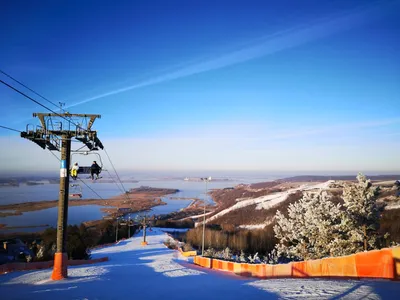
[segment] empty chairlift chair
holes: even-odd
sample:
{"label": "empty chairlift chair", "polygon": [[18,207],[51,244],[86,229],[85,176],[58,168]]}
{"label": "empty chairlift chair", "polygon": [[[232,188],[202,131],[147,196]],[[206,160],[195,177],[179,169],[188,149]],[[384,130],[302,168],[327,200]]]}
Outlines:
{"label": "empty chairlift chair", "polygon": [[82,189],[80,185],[78,184],[72,184],[70,185],[70,189],[69,198],[72,199],[81,199],[82,197]]}

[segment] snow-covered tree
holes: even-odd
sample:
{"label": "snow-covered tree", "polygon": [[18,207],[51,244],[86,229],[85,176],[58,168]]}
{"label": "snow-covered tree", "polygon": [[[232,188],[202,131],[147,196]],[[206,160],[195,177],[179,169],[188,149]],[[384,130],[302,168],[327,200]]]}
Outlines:
{"label": "snow-covered tree", "polygon": [[214,248],[209,248],[204,251],[204,256],[207,257],[215,257],[217,252]]}
{"label": "snow-covered tree", "polygon": [[343,207],[339,204],[335,205],[330,201],[326,192],[306,193],[300,201],[289,205],[287,217],[278,211],[276,215],[277,225],[274,226],[275,235],[279,242],[276,246],[279,256],[294,259],[315,259],[330,256],[338,256],[351,254],[376,247],[377,233],[379,226],[380,209],[376,203],[379,188],[373,187],[370,181],[360,172],[357,177],[358,183],[344,183],[343,197],[344,203]]}
{"label": "snow-covered tree", "polygon": [[230,260],[232,259],[232,255],[233,255],[231,250],[230,250],[228,246],[222,253],[222,258],[226,260]]}
{"label": "snow-covered tree", "polygon": [[362,250],[367,250],[376,247],[377,230],[379,229],[380,210],[376,202],[379,191],[379,187],[373,187],[371,181],[366,178],[363,174],[359,173],[357,177],[358,182],[355,184],[346,184],[344,187],[343,194],[344,206],[346,209],[346,214],[348,226],[349,226],[348,237],[354,248],[354,252]]}
{"label": "snow-covered tree", "polygon": [[247,261],[245,254],[242,249],[239,257],[239,261],[243,263],[246,263]]}
{"label": "snow-covered tree", "polygon": [[276,247],[279,255],[295,260],[316,259],[328,256],[336,256],[342,250],[337,248],[342,245],[342,231],[343,227],[342,220],[343,214],[340,203],[336,205],[329,201],[329,195],[325,192],[321,191],[316,193],[306,193],[301,200],[289,205],[287,217],[278,210],[276,216],[277,225],[274,226],[275,236],[279,241]]}
{"label": "snow-covered tree", "polygon": [[248,257],[248,261],[251,263],[260,263],[261,261],[261,260],[258,255],[258,252],[254,254],[254,256],[249,255]]}

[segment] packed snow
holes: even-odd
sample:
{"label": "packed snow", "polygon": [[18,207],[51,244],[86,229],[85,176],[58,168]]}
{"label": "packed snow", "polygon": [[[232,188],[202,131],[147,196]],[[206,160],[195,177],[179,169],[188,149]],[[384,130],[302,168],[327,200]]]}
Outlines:
{"label": "packed snow", "polygon": [[110,260],[99,264],[68,267],[69,278],[63,281],[50,281],[51,269],[43,270],[11,273],[0,276],[0,295],[5,299],[89,299],[162,299],[166,297],[176,299],[277,299],[292,299],[296,298],[311,299],[394,299],[400,292],[400,282],[367,280],[369,281],[306,279],[282,279],[260,280],[237,276],[230,273],[201,268],[191,263],[190,259],[183,257],[178,251],[167,249],[162,242],[171,238],[161,229],[153,229],[147,236],[148,246],[140,246],[142,239],[140,232],[137,236],[114,245],[95,250],[92,254],[93,258],[108,256]]}

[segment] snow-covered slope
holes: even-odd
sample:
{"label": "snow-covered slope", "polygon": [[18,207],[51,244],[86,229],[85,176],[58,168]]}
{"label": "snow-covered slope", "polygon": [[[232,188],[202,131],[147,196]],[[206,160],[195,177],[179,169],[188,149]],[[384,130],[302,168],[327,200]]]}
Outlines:
{"label": "snow-covered slope", "polygon": [[46,270],[10,273],[0,276],[0,291],[1,299],[89,299],[116,299],[120,300],[137,299],[163,299],[167,298],[191,300],[204,299],[287,299],[301,298],[306,299],[337,299],[343,297],[347,299],[391,299],[400,293],[400,283],[384,281],[344,281],[300,279],[258,280],[241,277],[228,273],[214,271],[200,268],[190,263],[176,251],[166,248],[162,243],[169,237],[159,229],[154,229],[148,236],[149,245],[144,247],[140,245],[141,236],[135,237],[115,245],[96,250],[93,254],[93,258],[108,256],[110,261],[94,265],[69,267],[69,278],[63,281],[53,282],[49,280],[51,270]]}
{"label": "snow-covered slope", "polygon": [[329,188],[329,186],[334,181],[328,181],[323,183],[313,184],[304,184],[297,188],[289,189],[285,191],[259,197],[250,199],[238,199],[236,204],[228,208],[223,210],[211,217],[206,220],[206,223],[214,220],[228,213],[241,208],[252,205],[256,205],[256,209],[268,209],[276,205],[281,202],[285,201],[288,197],[290,195],[299,191],[306,191],[320,189],[325,189]]}

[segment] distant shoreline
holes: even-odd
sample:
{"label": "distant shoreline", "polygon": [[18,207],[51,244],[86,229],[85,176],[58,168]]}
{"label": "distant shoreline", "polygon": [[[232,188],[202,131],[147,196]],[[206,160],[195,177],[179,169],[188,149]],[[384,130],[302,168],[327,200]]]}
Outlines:
{"label": "distant shoreline", "polygon": [[[179,192],[178,188],[176,189],[141,187],[140,188],[132,189],[127,194],[122,194],[106,199],[95,199],[69,200],[68,205],[71,206],[98,205],[105,207],[101,209],[108,216],[114,218],[129,213],[133,213],[148,210],[155,206],[167,204],[161,200],[161,197]],[[21,203],[0,205],[0,216],[4,217],[22,215],[26,212],[38,211],[51,208],[57,207],[58,203],[58,200],[51,200],[49,201],[27,202]],[[22,228],[43,227],[41,226],[25,225],[27,226],[11,226],[13,227]],[[4,224],[0,228],[4,230],[11,229]]]}

